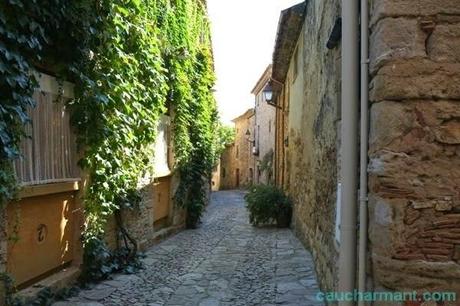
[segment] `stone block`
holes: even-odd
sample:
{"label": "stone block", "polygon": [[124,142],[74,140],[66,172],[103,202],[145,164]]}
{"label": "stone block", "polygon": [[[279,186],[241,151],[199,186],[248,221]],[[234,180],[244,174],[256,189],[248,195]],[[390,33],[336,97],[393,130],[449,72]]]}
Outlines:
{"label": "stone block", "polygon": [[398,231],[392,228],[395,221],[399,220],[401,201],[388,201],[377,196],[370,195],[369,202],[369,238],[373,243],[373,252],[377,252],[389,256],[394,253],[395,243],[395,239],[399,236]]}
{"label": "stone block", "polygon": [[374,276],[378,284],[380,284],[390,289],[403,291],[409,288],[413,290],[421,289],[426,290],[432,290],[460,292],[460,283],[451,281],[451,279],[460,279],[460,270],[455,262],[429,262],[420,260],[410,261],[404,261],[383,257],[378,254],[374,254],[372,258],[373,262]]}
{"label": "stone block", "polygon": [[439,0],[435,1],[431,0],[418,0],[419,3],[420,15],[460,15],[460,6],[458,0]]}
{"label": "stone block", "polygon": [[443,24],[437,25],[427,41],[427,51],[429,58],[435,61],[444,62],[453,62],[457,63],[460,62],[460,24]]}
{"label": "stone block", "polygon": [[399,60],[391,61],[379,69],[377,73],[371,82],[370,99],[373,103],[384,100],[397,100],[397,101],[409,99],[460,99],[460,69],[460,63],[451,64],[443,63],[437,63],[427,60],[414,59],[412,60]]}
{"label": "stone block", "polygon": [[369,147],[370,152],[374,152],[378,150],[384,149],[387,145],[391,144],[394,140],[399,138],[410,130],[413,125],[413,121],[416,119],[415,114],[409,111],[403,103],[388,101],[383,101],[383,102],[372,104],[370,112],[370,124]]}
{"label": "stone block", "polygon": [[377,154],[373,158],[379,160],[384,170],[377,175],[371,172],[369,178],[369,185],[370,191],[383,198],[398,199],[411,199],[412,202],[419,203],[431,202],[433,206],[443,202],[443,199],[447,196],[452,197],[452,203],[456,203],[457,208],[460,202],[457,187],[460,183],[460,160],[437,158],[421,162],[421,158],[416,156],[412,156],[402,153],[397,153],[386,151]]}
{"label": "stone block", "polygon": [[371,25],[374,25],[377,21],[387,17],[412,16],[419,16],[420,12],[419,0],[371,0],[370,7],[370,12],[371,16],[370,21]]}
{"label": "stone block", "polygon": [[460,6],[457,0],[440,0],[436,1],[430,0],[371,0],[370,9],[371,7],[371,15],[370,22],[373,26],[378,20],[389,17],[401,17],[401,16],[413,18],[424,16],[441,16],[448,15],[446,16],[460,15]]}
{"label": "stone block", "polygon": [[422,29],[417,19],[399,18],[386,18],[379,21],[372,30],[370,38],[370,69],[371,73],[375,72],[380,66],[393,59],[403,59],[422,58],[426,57],[425,42],[427,35]]}

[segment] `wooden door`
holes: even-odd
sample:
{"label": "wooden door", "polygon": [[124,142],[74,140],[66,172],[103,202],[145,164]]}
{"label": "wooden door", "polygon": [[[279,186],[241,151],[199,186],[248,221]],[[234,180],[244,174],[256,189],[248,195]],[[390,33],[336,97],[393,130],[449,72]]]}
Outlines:
{"label": "wooden door", "polygon": [[166,177],[158,178],[154,184],[153,191],[154,189],[153,206],[153,211],[154,227],[161,227],[167,224],[170,211],[170,205],[171,201],[170,192],[170,186],[171,176]]}
{"label": "wooden door", "polygon": [[75,208],[74,193],[62,193],[26,198],[18,202],[8,204],[8,253],[7,270],[13,277],[17,286],[31,284],[59,269],[73,260],[73,249],[75,245],[74,232]]}

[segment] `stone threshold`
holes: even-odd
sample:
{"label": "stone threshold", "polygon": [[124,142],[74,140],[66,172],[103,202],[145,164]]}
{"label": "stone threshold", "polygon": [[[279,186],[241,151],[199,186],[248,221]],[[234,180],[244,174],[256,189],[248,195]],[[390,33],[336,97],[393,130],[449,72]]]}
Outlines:
{"label": "stone threshold", "polygon": [[158,244],[164,240],[178,233],[184,229],[185,225],[183,223],[182,225],[176,226],[172,226],[160,229],[151,237],[150,238],[139,243],[139,247],[141,251],[145,251],[154,246]]}
{"label": "stone threshold", "polygon": [[71,266],[53,274],[38,282],[26,288],[21,290],[14,294],[14,296],[25,302],[27,304],[34,300],[38,295],[41,290],[48,288],[54,293],[73,284],[75,284],[81,272],[80,268],[75,266]]}

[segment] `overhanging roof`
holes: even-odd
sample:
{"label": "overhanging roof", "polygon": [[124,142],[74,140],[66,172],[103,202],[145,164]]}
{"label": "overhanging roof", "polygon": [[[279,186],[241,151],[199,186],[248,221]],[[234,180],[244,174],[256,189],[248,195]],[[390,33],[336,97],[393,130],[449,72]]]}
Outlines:
{"label": "overhanging roof", "polygon": [[272,75],[272,65],[270,64],[265,70],[261,77],[259,79],[254,87],[251,92],[252,94],[256,95],[262,90],[263,90],[267,83],[270,79]]}
{"label": "overhanging roof", "polygon": [[231,120],[232,122],[236,122],[242,119],[246,119],[252,117],[254,114],[254,110],[252,107],[250,110],[249,108],[246,112],[239,116]]}
{"label": "overhanging roof", "polygon": [[303,25],[306,8],[306,1],[303,2],[281,11],[273,55],[273,60],[272,77],[277,81],[284,83],[288,71],[291,58],[294,51]]}

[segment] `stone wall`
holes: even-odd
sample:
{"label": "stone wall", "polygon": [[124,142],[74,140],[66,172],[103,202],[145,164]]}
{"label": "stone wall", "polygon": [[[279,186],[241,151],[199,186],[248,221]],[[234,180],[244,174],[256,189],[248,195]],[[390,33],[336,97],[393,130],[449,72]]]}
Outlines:
{"label": "stone wall", "polygon": [[[250,109],[243,115],[233,120],[235,124],[235,141],[234,154],[233,158],[235,159],[234,163],[235,167],[234,171],[231,175],[235,178],[235,188],[243,188],[249,186],[254,182],[255,162],[254,156],[252,152],[253,147],[252,142],[254,135],[253,131],[254,129],[254,110]],[[239,177],[237,180],[236,175],[238,169]],[[249,130],[250,135],[246,134]]]}
{"label": "stone wall", "polygon": [[[169,197],[169,213],[167,222],[157,229],[154,225],[155,218],[154,213],[154,208],[158,202],[154,193],[155,180],[145,185],[141,190],[141,201],[138,207],[131,210],[124,210],[122,213],[122,221],[129,234],[135,239],[138,244],[139,249],[143,250],[154,244],[164,236],[178,231],[184,227],[185,217],[185,213],[183,209],[177,207],[174,202],[173,197],[178,185],[179,179],[176,175],[171,176],[171,187]],[[115,219],[112,217],[109,222],[106,231],[106,240],[110,248],[114,249],[120,245],[121,241],[117,241],[117,229]]]}
{"label": "stone wall", "polygon": [[235,189],[235,179],[234,175],[235,169],[235,163],[234,152],[235,148],[234,144],[230,144],[232,145],[227,146],[221,156],[220,163],[220,190]]}
{"label": "stone wall", "polygon": [[297,48],[297,70],[293,66],[296,61],[292,59],[285,86],[289,86],[289,142],[286,154],[287,163],[286,168],[288,192],[294,201],[293,227],[298,237],[311,249],[315,262],[319,282],[323,290],[334,290],[337,256],[334,236],[336,201],[337,171],[337,117],[340,93],[340,49],[328,50],[326,44],[336,19],[340,14],[340,3],[336,1],[308,1],[305,20]]}
{"label": "stone wall", "polygon": [[1,209],[0,207],[0,273],[1,273],[5,272],[6,268],[7,247],[7,239],[6,226],[7,222],[6,217],[6,209],[2,207]]}
{"label": "stone wall", "polygon": [[[6,272],[7,248],[7,238],[6,229],[5,227],[7,222],[6,219],[6,211],[7,210],[2,207],[0,207],[0,275]],[[5,289],[5,285],[0,276],[0,306],[3,306],[5,302],[6,294]]]}
{"label": "stone wall", "polygon": [[212,173],[211,182],[211,189],[212,191],[216,191],[220,190],[221,172],[221,164],[220,159],[218,163],[214,168]]}
{"label": "stone wall", "polygon": [[460,85],[460,0],[431,1],[427,0],[373,0],[371,7],[370,70],[371,125],[370,130],[369,166],[370,246],[374,285],[376,289],[456,291],[460,295]]}
{"label": "stone wall", "polygon": [[[256,94],[255,99],[255,135],[256,143],[255,145],[259,152],[256,158],[257,167],[256,168],[255,181],[258,183],[262,183],[266,184],[274,181],[273,161],[268,169],[261,169],[260,165],[262,165],[264,158],[268,160],[271,153],[273,155],[275,147],[275,117],[276,109],[265,101],[262,90]],[[257,168],[260,169],[260,176],[258,175]]]}

